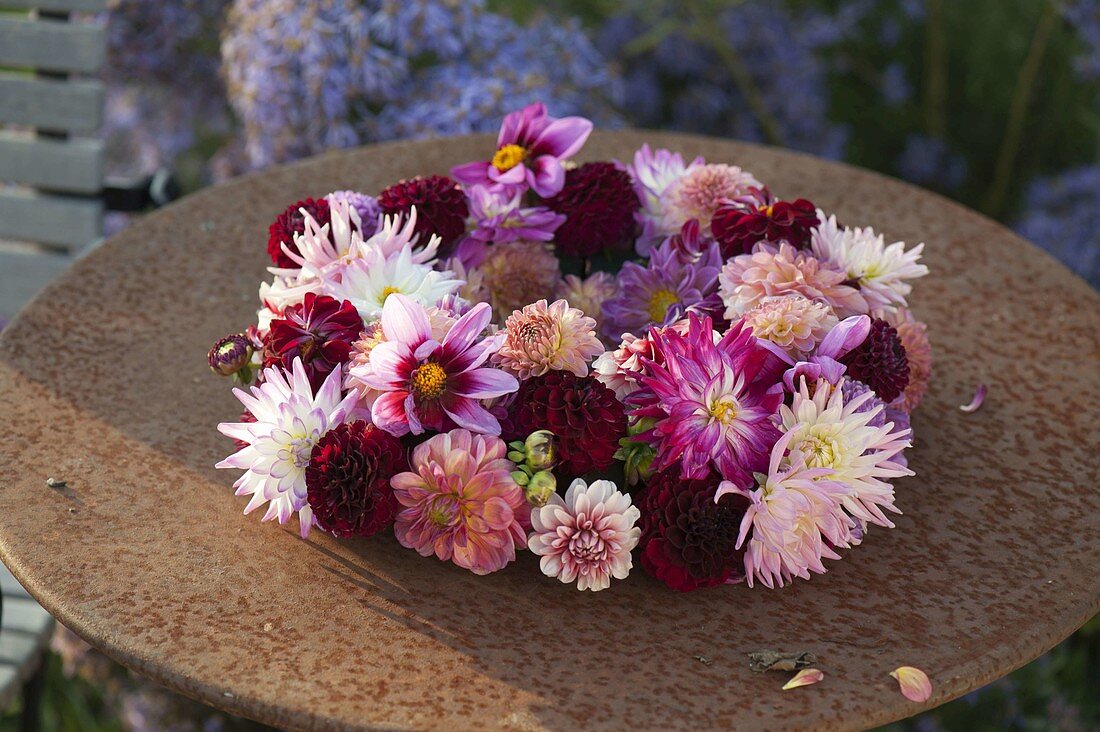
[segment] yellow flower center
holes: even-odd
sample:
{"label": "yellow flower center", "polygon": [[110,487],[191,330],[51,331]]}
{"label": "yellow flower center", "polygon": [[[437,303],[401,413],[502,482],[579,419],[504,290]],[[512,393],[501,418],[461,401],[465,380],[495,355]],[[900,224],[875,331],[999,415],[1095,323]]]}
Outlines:
{"label": "yellow flower center", "polygon": [[447,379],[446,373],[440,365],[434,362],[427,362],[415,370],[411,380],[413,391],[420,397],[426,399],[433,399],[439,397],[446,387]]}
{"label": "yellow flower center", "polygon": [[774,209],[774,205],[767,205],[758,207],[758,211],[764,213],[770,219],[773,215]]}
{"label": "yellow flower center", "polygon": [[399,293],[401,292],[399,288],[392,286],[387,286],[383,288],[381,295],[381,301],[384,303],[388,297],[392,294]]}
{"label": "yellow flower center", "polygon": [[666,288],[662,288],[654,292],[650,298],[648,308],[648,313],[652,321],[658,323],[663,322],[668,311],[671,306],[679,302],[679,298],[673,291]]}
{"label": "yellow flower center", "polygon": [[806,463],[809,467],[820,468],[830,468],[834,467],[839,456],[839,447],[834,440],[822,436],[810,434],[801,444],[800,448],[806,456]]}
{"label": "yellow flower center", "polygon": [[497,150],[492,159],[492,164],[499,172],[505,172],[524,162],[528,155],[527,149],[519,145],[513,144],[506,144]]}
{"label": "yellow flower center", "polygon": [[716,401],[710,407],[710,415],[715,419],[725,425],[729,424],[737,418],[739,411],[739,405],[735,399],[727,397]]}

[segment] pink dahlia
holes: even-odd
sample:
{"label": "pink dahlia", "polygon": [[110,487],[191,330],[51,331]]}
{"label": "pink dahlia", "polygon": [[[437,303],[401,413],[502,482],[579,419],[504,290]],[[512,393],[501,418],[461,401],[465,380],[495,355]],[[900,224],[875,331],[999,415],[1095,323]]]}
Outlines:
{"label": "pink dahlia", "polygon": [[533,532],[528,540],[530,550],[541,557],[540,566],[545,575],[557,578],[564,583],[576,582],[578,590],[598,591],[609,587],[611,578],[625,579],[632,567],[631,552],[640,540],[641,530],[636,525],[640,516],[639,509],[632,505],[630,497],[621,493],[613,482],[605,480],[594,481],[590,486],[578,477],[569,487],[564,498],[554,493],[546,505],[532,510],[531,521]]}
{"label": "pink dahlia", "polygon": [[488,434],[500,434],[500,424],[479,402],[515,391],[519,385],[514,376],[498,369],[481,367],[503,342],[504,335],[480,338],[492,318],[487,304],[478,304],[456,321],[441,341],[434,339],[429,315],[423,306],[399,293],[387,297],[382,311],[381,322],[384,341],[372,347],[368,364],[349,368],[349,384],[372,393],[371,418],[375,425],[397,436],[422,433],[427,429],[441,431],[455,425]]}
{"label": "pink dahlia", "polygon": [[770,342],[792,357],[800,357],[810,353],[839,322],[828,304],[812,301],[799,294],[789,294],[781,296],[766,298],[744,315],[744,321],[757,338]]}
{"label": "pink dahlia", "polygon": [[516,466],[506,458],[507,446],[500,438],[476,434],[464,429],[455,430],[434,436],[414,449],[411,460],[412,472],[399,473],[391,479],[395,497],[402,508],[395,517],[395,535],[400,543],[424,556],[434,555],[480,575],[498,571],[515,559],[517,547],[523,548],[526,538],[522,517],[528,509],[523,491],[510,476]]}
{"label": "pink dahlia", "polygon": [[664,149],[652,150],[646,143],[635,153],[632,164],[626,168],[633,179],[635,192],[643,207],[636,213],[636,220],[641,226],[642,230],[636,245],[637,253],[642,256],[648,256],[651,247],[659,242],[669,233],[663,230],[662,196],[669,187],[689,171],[706,163],[702,157],[697,157],[690,163],[686,165],[681,154]]}
{"label": "pink dahlia", "polygon": [[489,301],[500,320],[504,320],[515,311],[534,301],[552,296],[554,290],[561,277],[560,262],[545,242],[517,240],[488,247],[488,252],[476,270],[480,277],[482,287],[489,293]]}
{"label": "pink dahlia", "polygon": [[752,254],[738,255],[725,264],[719,276],[719,293],[726,306],[725,318],[733,320],[755,307],[765,298],[792,293],[800,294],[811,300],[827,302],[839,318],[868,313],[868,303],[858,290],[846,284],[847,274],[826,264],[808,253],[799,251],[785,241],[776,246],[766,242],[757,244]]}
{"label": "pink dahlia", "polygon": [[737,166],[722,164],[703,164],[690,167],[670,184],[661,195],[660,203],[663,214],[662,229],[668,235],[678,232],[687,221],[696,220],[705,234],[710,234],[712,217],[725,201],[745,195],[753,188],[761,188],[762,184],[750,173]]}
{"label": "pink dahlia", "polygon": [[662,470],[680,461],[683,478],[702,478],[713,468],[725,479],[744,485],[752,482],[751,473],[765,468],[771,447],[780,436],[773,419],[784,396],[779,377],[782,364],[753,337],[751,330],[737,323],[716,343],[710,318],[691,316],[683,335],[671,327],[651,332],[656,359],[642,359],[642,372],[638,378],[639,389],[627,398],[632,419],[653,418],[654,428],[637,436],[657,449],[653,470]]}
{"label": "pink dahlia", "polygon": [[578,309],[572,307],[564,300],[558,300],[548,305],[544,299],[526,306],[508,317],[505,326],[506,340],[493,356],[493,363],[525,380],[535,376],[540,376],[552,370],[567,371],[582,377],[588,375],[588,362],[604,350],[595,333],[596,322]]}
{"label": "pink dahlia", "polygon": [[491,160],[473,162],[455,167],[451,172],[456,180],[469,185],[492,185],[508,187],[528,187],[544,198],[552,197],[562,190],[565,180],[565,173],[562,163],[580,150],[593,128],[592,122],[582,117],[553,118],[548,115],[545,105],[537,103],[505,116],[498,136],[497,149]]}
{"label": "pink dahlia", "polygon": [[905,351],[909,368],[909,381],[904,390],[899,407],[909,413],[919,405],[927,391],[932,371],[932,353],[925,323],[918,321],[908,309],[900,307],[885,312],[883,318],[896,329],[901,344]]}

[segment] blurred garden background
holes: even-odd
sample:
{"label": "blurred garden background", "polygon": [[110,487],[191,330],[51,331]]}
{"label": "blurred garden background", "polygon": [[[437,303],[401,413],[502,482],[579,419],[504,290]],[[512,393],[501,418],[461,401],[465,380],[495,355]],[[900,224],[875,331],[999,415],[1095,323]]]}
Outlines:
{"label": "blurred garden background", "polygon": [[[787,147],[870,168],[939,192],[1005,223],[1100,288],[1100,0],[565,0],[549,3],[532,0],[114,0],[101,21],[109,28],[107,135],[111,175],[135,177],[162,167],[173,169],[187,190],[334,148],[385,140],[496,131],[502,113],[542,99],[555,115],[584,114],[602,125],[684,130]],[[1100,728],[1100,627],[1095,619],[1075,636],[1012,676],[894,728],[925,730],[1091,730]],[[43,712],[46,730],[222,730],[255,728],[145,684],[59,629],[49,663]],[[130,219],[112,213],[111,229],[123,228]],[[11,714],[0,721],[0,731],[19,726]]]}

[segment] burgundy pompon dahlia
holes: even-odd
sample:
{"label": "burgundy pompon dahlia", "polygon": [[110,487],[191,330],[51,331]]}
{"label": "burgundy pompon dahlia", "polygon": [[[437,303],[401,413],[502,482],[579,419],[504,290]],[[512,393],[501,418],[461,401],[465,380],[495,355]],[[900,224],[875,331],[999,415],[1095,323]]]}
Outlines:
{"label": "burgundy pompon dahlia", "polygon": [[329,201],[325,198],[315,199],[310,197],[294,203],[276,218],[269,228],[269,238],[267,248],[269,256],[276,267],[292,269],[296,269],[300,266],[282,250],[283,243],[295,254],[300,253],[294,241],[294,235],[305,233],[305,218],[302,212],[303,208],[321,226],[331,223]]}
{"label": "burgundy pompon dahlia", "polygon": [[308,502],[318,526],[340,538],[373,535],[392,524],[399,507],[389,480],[396,474],[409,468],[405,451],[399,440],[385,431],[360,420],[339,425],[322,436],[312,450],[305,476]]}
{"label": "burgundy pompon dahlia", "polygon": [[882,400],[888,404],[894,401],[908,386],[910,378],[910,368],[905,348],[896,329],[884,320],[873,317],[868,337],[861,344],[838,359],[847,366],[847,376],[870,386]]}
{"label": "burgundy pompon dahlia", "polygon": [[766,188],[751,188],[748,194],[725,203],[717,210],[712,221],[712,234],[719,244],[724,258],[751,253],[755,244],[763,240],[774,242],[784,240],[800,250],[809,246],[812,230],[821,223],[813,203],[801,198],[794,201],[776,200]]}
{"label": "burgundy pompon dahlia", "polygon": [[466,195],[451,178],[440,175],[420,176],[398,182],[382,191],[377,198],[382,213],[389,215],[401,214],[407,216],[415,205],[417,216],[415,230],[420,236],[418,244],[424,247],[432,234],[440,236],[444,247],[454,243],[466,230],[466,220],[469,213]]}
{"label": "burgundy pompon dahlia", "polygon": [[606,250],[619,251],[629,249],[633,242],[635,230],[635,213],[640,210],[641,205],[629,174],[610,162],[589,162],[566,172],[564,187],[558,194],[544,202],[552,211],[566,216],[566,220],[555,231],[554,242],[559,254],[571,257],[589,257]]}
{"label": "burgundy pompon dahlia", "polygon": [[301,359],[315,392],[332,371],[349,361],[353,344],[359,337],[364,328],[362,319],[355,307],[348,301],[340,301],[326,295],[307,293],[302,303],[286,308],[281,317],[273,320],[264,342],[264,368],[278,364],[289,371],[295,358]]}
{"label": "burgundy pompon dahlia", "polygon": [[579,377],[568,371],[551,371],[546,374],[523,382],[512,406],[514,417],[513,424],[519,434],[507,437],[521,439],[538,430],[548,430],[556,436],[561,469],[564,475],[573,478],[610,467],[620,438],[626,435],[626,420],[624,408],[611,390],[592,376]]}
{"label": "burgundy pompon dahlia", "polygon": [[639,500],[642,534],[640,545],[642,566],[647,572],[674,590],[684,592],[742,580],[744,576],[744,547],[737,549],[737,541],[742,520],[751,502],[748,497],[737,493],[726,493],[716,503],[714,497],[722,478],[713,472],[703,479],[681,479],[679,469],[674,466],[652,475]]}

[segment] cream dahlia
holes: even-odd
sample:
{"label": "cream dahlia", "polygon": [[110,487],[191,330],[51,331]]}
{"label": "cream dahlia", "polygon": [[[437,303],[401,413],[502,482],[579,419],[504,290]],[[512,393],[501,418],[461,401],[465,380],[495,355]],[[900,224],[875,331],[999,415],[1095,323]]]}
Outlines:
{"label": "cream dahlia", "polygon": [[799,251],[786,242],[780,242],[778,246],[763,242],[756,245],[753,254],[738,255],[727,262],[719,276],[719,293],[726,307],[725,318],[735,320],[762,302],[765,298],[794,293],[816,301],[823,301],[830,305],[838,318],[867,313],[870,308],[858,289],[845,285],[846,275],[843,271],[824,264],[810,254]]}
{"label": "cream dahlia", "polygon": [[559,261],[548,244],[541,242],[519,240],[491,246],[485,259],[479,266],[483,285],[490,295],[490,301],[498,317],[503,320],[526,304],[551,296],[561,276]]}
{"label": "cream dahlia", "polygon": [[559,282],[554,297],[567,300],[569,305],[582,311],[587,315],[596,318],[600,317],[603,302],[617,294],[616,278],[607,272],[598,271],[583,279],[575,275],[566,275],[564,279]]}
{"label": "cream dahlia", "polygon": [[569,371],[580,377],[588,375],[588,362],[604,350],[595,333],[596,322],[562,298],[548,305],[546,300],[539,300],[510,315],[505,324],[506,338],[502,347],[493,355],[493,362],[523,380],[543,375],[549,371]]}
{"label": "cream dahlia", "polygon": [[250,393],[234,388],[234,394],[256,421],[219,424],[218,431],[246,445],[234,454],[217,463],[215,467],[241,469],[245,471],[234,483],[237,495],[250,495],[251,499],[244,510],[246,514],[269,502],[263,521],[276,519],[284,525],[294,512],[298,511],[301,536],[307,536],[313,523],[312,512],[308,504],[305,474],[313,447],[328,430],[344,422],[357,404],[358,396],[354,392],[343,398],[341,390],[342,369],[331,371],[315,394],[300,358],[295,358],[290,375],[278,367],[265,368],[261,385],[249,387]]}
{"label": "cream dahlia", "polygon": [[451,272],[434,270],[430,265],[415,263],[411,248],[406,244],[398,252],[387,257],[381,250],[370,250],[364,257],[354,260],[343,269],[340,281],[327,283],[323,291],[336,299],[351,301],[365,321],[379,318],[387,298],[394,293],[403,294],[421,305],[430,306],[455,292],[462,284]]}
{"label": "cream dahlia", "polygon": [[713,164],[690,165],[682,174],[669,184],[660,196],[660,205],[663,213],[662,228],[666,236],[678,233],[687,221],[697,220],[703,232],[709,235],[711,219],[723,202],[747,194],[750,188],[759,188],[763,185],[750,173],[737,166]]}
{"label": "cream dahlia", "polygon": [[507,445],[497,437],[475,434],[462,428],[434,436],[414,449],[411,460],[413,471],[400,473],[390,480],[401,509],[397,514],[394,529],[399,543],[425,556],[432,555],[481,575],[499,570],[515,559],[516,549],[525,547],[524,516],[528,509],[523,491],[510,476],[516,465],[506,458]]}
{"label": "cream dahlia", "polygon": [[612,481],[598,480],[589,485],[578,477],[569,487],[564,498],[554,493],[546,505],[531,511],[532,533],[528,540],[529,550],[542,557],[539,565],[546,576],[558,578],[563,583],[576,582],[578,590],[600,591],[609,587],[611,579],[625,579],[632,567],[631,552],[638,543],[642,531],[636,525],[640,517],[639,509],[631,504],[630,497],[620,492]]}
{"label": "cream dahlia", "polygon": [[871,310],[905,305],[912,286],[906,281],[928,275],[928,267],[918,263],[924,244],[919,244],[906,252],[904,242],[896,242],[887,246],[882,235],[876,235],[872,228],[840,228],[834,216],[827,218],[820,209],[817,216],[824,222],[811,233],[811,247],[814,255],[832,267],[846,273],[846,279],[857,282],[861,292]]}
{"label": "cream dahlia", "polygon": [[753,308],[744,314],[744,321],[753,331],[755,337],[773,343],[797,361],[812,351],[839,321],[827,304],[810,300],[800,294],[789,294],[781,296],[764,298]]}

